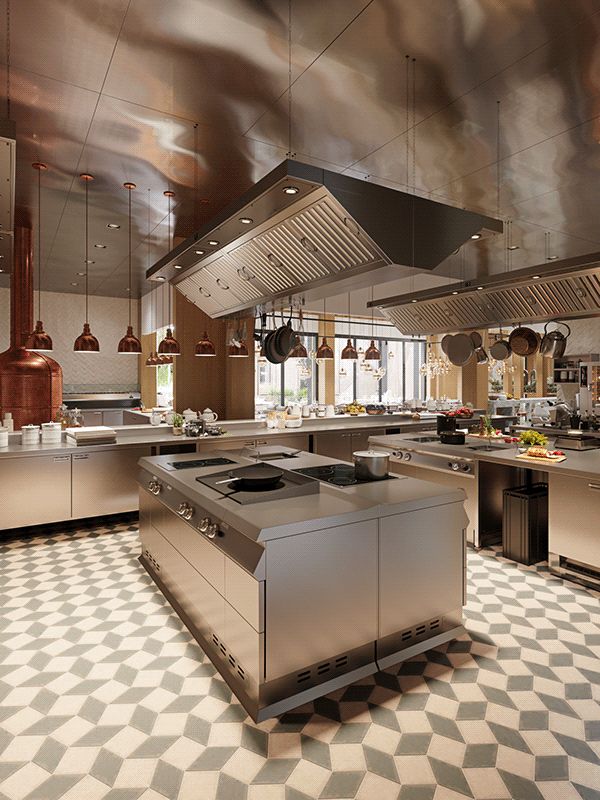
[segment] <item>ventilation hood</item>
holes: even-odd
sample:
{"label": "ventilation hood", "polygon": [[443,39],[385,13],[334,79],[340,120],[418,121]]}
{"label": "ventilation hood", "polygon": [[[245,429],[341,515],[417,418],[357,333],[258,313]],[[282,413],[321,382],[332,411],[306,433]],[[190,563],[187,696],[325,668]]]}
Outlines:
{"label": "ventilation hood", "polygon": [[600,316],[600,252],[513,271],[476,281],[453,284],[440,288],[373,301],[367,305],[375,307],[405,335],[421,335],[436,334],[471,328],[547,321],[553,319],[572,319]]}
{"label": "ventilation hood", "polygon": [[298,297],[317,299],[413,274],[415,270],[431,271],[471,237],[480,238],[502,232],[502,221],[295,161],[286,160],[256,184],[250,190],[149,269],[147,279],[168,281],[211,317],[221,317],[250,309],[285,306]]}

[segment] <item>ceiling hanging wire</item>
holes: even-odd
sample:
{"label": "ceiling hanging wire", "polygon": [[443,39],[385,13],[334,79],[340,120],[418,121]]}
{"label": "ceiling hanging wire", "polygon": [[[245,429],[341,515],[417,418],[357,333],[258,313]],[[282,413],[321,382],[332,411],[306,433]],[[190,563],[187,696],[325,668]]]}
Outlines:
{"label": "ceiling hanging wire", "polygon": [[7,120],[10,120],[11,110],[11,95],[10,91],[11,87],[11,0],[6,0],[6,116]]}
{"label": "ceiling hanging wire", "polygon": [[289,159],[295,158],[295,153],[292,149],[292,139],[293,135],[292,122],[292,0],[288,0],[288,94],[288,151],[285,156]]}
{"label": "ceiling hanging wire", "polygon": [[127,354],[138,355],[142,353],[142,348],[140,340],[133,334],[132,317],[132,296],[133,292],[132,277],[132,191],[136,189],[136,184],[130,182],[126,182],[122,185],[128,192],[128,326],[125,336],[119,341],[118,348],[118,354]]}
{"label": "ceiling hanging wire", "polygon": [[[150,188],[148,188],[147,193],[147,270],[150,266],[150,236],[151,232],[150,211]],[[153,333],[155,332],[156,320],[155,308],[156,300],[156,289],[152,289],[150,293],[150,303],[151,325]],[[157,356],[152,347],[144,366],[151,367],[156,367],[158,364]]]}
{"label": "ceiling hanging wire", "polygon": [[372,304],[373,302],[373,288],[371,285],[371,291],[370,295],[371,303],[371,330],[372,338],[370,344],[365,353],[365,361],[381,361],[381,354],[379,348],[375,346],[374,335],[374,308]]}
{"label": "ceiling hanging wire", "polygon": [[82,333],[75,341],[74,346],[74,352],[99,352],[100,349],[98,340],[91,332],[89,321],[89,264],[91,263],[89,257],[89,198],[88,193],[89,183],[95,179],[91,174],[83,173],[79,177],[84,181],[85,187],[85,320]]}
{"label": "ceiling hanging wire", "polygon": [[[168,318],[166,335],[160,343],[158,349],[158,353],[169,356],[175,356],[180,355],[180,346],[178,342],[173,336],[173,332],[171,326],[171,286],[167,283],[166,285],[168,293]],[[174,196],[174,192],[170,190],[166,190],[162,193],[168,198],[168,252],[172,251],[171,232],[171,201]]]}
{"label": "ceiling hanging wire", "polygon": [[[196,229],[199,229],[199,204],[198,206],[199,190],[198,161],[198,123],[194,123],[194,216]],[[216,349],[214,344],[210,338],[206,329],[205,329],[202,336],[195,345],[194,355],[198,357],[216,357]]]}
{"label": "ceiling hanging wire", "polygon": [[39,352],[52,352],[53,348],[53,343],[51,337],[45,332],[41,316],[41,207],[41,172],[47,170],[47,165],[40,162],[36,162],[31,165],[38,172],[38,184],[37,188],[38,200],[37,252],[38,268],[38,312],[35,330],[31,333],[27,342],[26,349]]}

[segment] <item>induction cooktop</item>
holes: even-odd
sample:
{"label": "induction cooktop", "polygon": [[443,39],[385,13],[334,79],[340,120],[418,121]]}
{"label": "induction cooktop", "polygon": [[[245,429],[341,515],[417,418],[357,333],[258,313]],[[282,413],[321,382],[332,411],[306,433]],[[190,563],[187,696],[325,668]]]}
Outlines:
{"label": "induction cooktop", "polygon": [[169,462],[169,466],[176,470],[180,470],[225,465],[238,463],[230,459],[223,457],[215,457],[211,458]]}
{"label": "induction cooktop", "polygon": [[384,481],[384,480],[395,479],[395,476],[389,474],[382,478],[374,479],[361,479],[356,476],[355,469],[353,465],[342,463],[336,463],[327,465],[303,468],[298,469],[293,471],[306,476],[341,487]]}

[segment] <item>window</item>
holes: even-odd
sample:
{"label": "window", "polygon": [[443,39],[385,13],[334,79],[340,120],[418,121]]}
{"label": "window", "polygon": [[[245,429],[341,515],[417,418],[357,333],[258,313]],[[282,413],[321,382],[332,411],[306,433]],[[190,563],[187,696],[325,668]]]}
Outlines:
{"label": "window", "polygon": [[293,403],[312,404],[317,402],[318,393],[318,371],[314,356],[317,346],[317,338],[316,333],[301,333],[300,338],[310,356],[305,359],[289,359],[280,365],[270,363],[256,351],[255,388],[255,409],[257,413],[277,405],[285,406]]}

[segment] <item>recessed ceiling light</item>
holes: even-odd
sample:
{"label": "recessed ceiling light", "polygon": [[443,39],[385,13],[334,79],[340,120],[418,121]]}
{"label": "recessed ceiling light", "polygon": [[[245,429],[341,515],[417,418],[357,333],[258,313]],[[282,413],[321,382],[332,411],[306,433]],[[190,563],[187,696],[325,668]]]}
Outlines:
{"label": "recessed ceiling light", "polygon": [[203,250],[196,250],[195,253],[197,255],[203,255],[205,251]]}
{"label": "recessed ceiling light", "polygon": [[418,300],[414,299],[410,301],[413,303],[417,303],[417,301]]}
{"label": "recessed ceiling light", "polygon": [[483,290],[484,287],[482,286],[477,286],[476,289],[479,290]]}
{"label": "recessed ceiling light", "polygon": [[213,246],[217,246],[219,245],[219,241],[217,240],[208,240],[208,245]]}
{"label": "recessed ceiling light", "polygon": [[100,243],[96,243],[95,245],[94,243],[94,247],[100,249],[105,249],[106,247],[106,245]]}
{"label": "recessed ceiling light", "polygon": [[106,227],[109,229],[120,229],[120,224],[114,223],[108,223]]}
{"label": "recessed ceiling light", "polygon": [[71,282],[70,286],[71,285],[72,286],[76,286],[79,284],[76,282]]}
{"label": "recessed ceiling light", "polygon": [[477,240],[481,238],[481,234],[480,233],[476,233],[470,236],[472,237],[469,237],[473,240]]}
{"label": "recessed ceiling light", "polygon": [[0,268],[0,273],[3,273],[4,271],[4,270]]}
{"label": "recessed ceiling light", "polygon": [[458,291],[454,291],[453,290],[452,295],[458,295]]}
{"label": "recessed ceiling light", "polygon": [[77,272],[76,274],[81,277],[85,276],[85,272]]}
{"label": "recessed ceiling light", "polygon": [[299,188],[295,186],[290,185],[286,185],[288,186],[283,187],[283,192],[287,194],[292,195],[296,194],[299,192]]}
{"label": "recessed ceiling light", "polygon": [[174,269],[179,270],[183,268],[182,265],[178,264],[175,264],[174,267]]}
{"label": "recessed ceiling light", "polygon": [[507,249],[511,251],[518,250],[519,248],[519,246],[517,245],[509,245]]}
{"label": "recessed ceiling light", "polygon": [[540,275],[533,275],[533,279],[535,280],[540,278]]}
{"label": "recessed ceiling light", "polygon": [[243,217],[239,218],[239,221],[244,224],[251,224],[253,223],[253,219],[249,217]]}
{"label": "recessed ceiling light", "polygon": [[160,281],[164,281],[167,279],[163,276],[157,276],[155,280]]}
{"label": "recessed ceiling light", "polygon": [[558,256],[556,255],[550,255],[549,257],[548,255],[548,260],[554,260],[558,259]]}
{"label": "recessed ceiling light", "polygon": [[93,260],[88,259],[83,261],[85,262],[83,263],[89,264],[93,264],[96,262]]}

